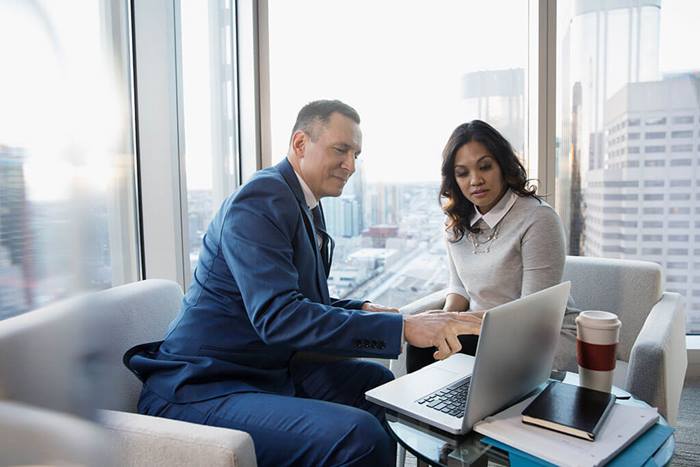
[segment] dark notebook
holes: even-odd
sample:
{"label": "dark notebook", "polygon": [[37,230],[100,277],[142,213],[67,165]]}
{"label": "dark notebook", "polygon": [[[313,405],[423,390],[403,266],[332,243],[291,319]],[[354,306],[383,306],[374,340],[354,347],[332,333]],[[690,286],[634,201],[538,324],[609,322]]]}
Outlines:
{"label": "dark notebook", "polygon": [[539,426],[593,441],[615,402],[615,396],[612,394],[554,381],[549,384],[522,412],[522,422]]}

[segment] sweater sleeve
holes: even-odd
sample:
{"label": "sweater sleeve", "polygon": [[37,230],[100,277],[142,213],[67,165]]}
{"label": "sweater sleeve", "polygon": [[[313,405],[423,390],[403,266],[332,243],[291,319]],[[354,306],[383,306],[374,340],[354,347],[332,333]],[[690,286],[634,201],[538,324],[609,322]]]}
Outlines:
{"label": "sweater sleeve", "polygon": [[523,268],[523,276],[521,296],[525,296],[560,283],[562,278],[566,252],[564,234],[560,218],[554,210],[547,205],[540,205],[535,209],[530,223],[523,235],[521,245]]}
{"label": "sweater sleeve", "polygon": [[445,241],[446,243],[447,258],[449,271],[449,277],[447,290],[445,295],[452,294],[459,294],[469,301],[469,298],[465,286],[460,278],[455,264],[449,239],[446,237]]}

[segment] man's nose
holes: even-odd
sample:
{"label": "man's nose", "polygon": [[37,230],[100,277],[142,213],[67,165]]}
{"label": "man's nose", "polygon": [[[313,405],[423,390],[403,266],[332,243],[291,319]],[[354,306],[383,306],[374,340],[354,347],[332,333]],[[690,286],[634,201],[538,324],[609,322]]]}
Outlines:
{"label": "man's nose", "polygon": [[346,154],[341,165],[342,168],[349,171],[351,175],[355,170],[355,166],[356,162],[354,152],[350,151],[346,153]]}

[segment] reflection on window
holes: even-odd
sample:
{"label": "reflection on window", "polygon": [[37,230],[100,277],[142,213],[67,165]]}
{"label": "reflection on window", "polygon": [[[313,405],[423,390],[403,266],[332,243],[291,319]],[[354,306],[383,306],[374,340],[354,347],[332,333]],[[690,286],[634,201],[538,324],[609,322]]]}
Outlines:
{"label": "reflection on window", "polygon": [[34,309],[47,303],[86,290],[104,288],[139,279],[136,240],[136,214],[133,178],[133,146],[131,122],[126,1],[77,0],[67,3],[48,1],[6,2],[0,4],[0,134],[0,319]]}
{"label": "reflection on window", "polygon": [[[599,2],[578,2],[571,0],[558,2],[557,50],[557,137],[558,141],[557,208],[566,226],[571,254],[651,260],[665,264],[667,256],[688,255],[691,235],[670,235],[668,240],[685,247],[665,250],[653,244],[660,241],[659,231],[664,227],[689,230],[691,218],[690,199],[700,199],[698,175],[688,169],[700,156],[700,148],[692,142],[667,146],[651,142],[667,138],[693,138],[695,117],[700,111],[700,56],[687,48],[687,44],[700,42],[700,33],[684,17],[700,17],[700,4],[692,0]],[[684,286],[689,280],[690,271],[679,270],[672,278],[676,288],[688,300],[688,332],[700,333],[700,299]],[[636,180],[644,187],[665,186],[669,181],[674,190],[664,201],[664,193],[644,191],[638,202],[626,195],[639,193],[636,189],[609,184]],[[626,234],[638,234],[641,238],[639,252],[626,249],[623,239],[608,234],[617,232],[624,226]],[[645,208],[636,212],[625,211],[631,203]],[[647,143],[640,152],[639,145],[631,142],[643,138]],[[627,139],[618,138],[617,131],[623,132],[628,126]],[[614,218],[624,211],[624,222]],[[669,202],[666,214],[660,208]],[[700,252],[696,247],[692,253],[697,258]]]}
{"label": "reflection on window", "polygon": [[184,125],[185,156],[188,209],[188,230],[190,267],[194,269],[206,229],[215,211],[221,203],[237,186],[237,115],[234,76],[235,78],[234,9],[230,0],[215,1],[180,0],[180,27],[182,90],[182,113]]}
{"label": "reflection on window", "polygon": [[[466,2],[459,0],[436,2],[406,2],[402,0],[359,2],[352,0],[310,1],[270,0],[269,5],[271,130],[274,164],[285,156],[295,115],[303,105],[318,98],[340,99],[357,109],[362,119],[363,149],[358,168],[340,198],[326,198],[322,201],[329,229],[337,242],[329,286],[333,296],[369,299],[397,307],[445,286],[447,269],[443,238],[444,218],[438,203],[441,151],[456,125],[477,118],[486,120],[504,133],[520,155],[524,157],[527,104],[525,85],[527,58],[527,2],[516,0],[493,2]],[[494,24],[509,34],[498,40],[483,40],[494,35]],[[300,69],[300,50],[305,58]]]}

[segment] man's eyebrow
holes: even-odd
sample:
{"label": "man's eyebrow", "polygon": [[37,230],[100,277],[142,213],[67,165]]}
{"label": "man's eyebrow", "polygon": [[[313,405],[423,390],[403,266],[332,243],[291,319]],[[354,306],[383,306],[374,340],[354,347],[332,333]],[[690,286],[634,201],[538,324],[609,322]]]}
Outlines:
{"label": "man's eyebrow", "polygon": [[[357,147],[355,146],[347,143],[341,142],[334,144],[339,148],[345,150],[351,149],[355,149]],[[356,151],[356,154],[360,154],[361,153],[361,149],[360,149]]]}

